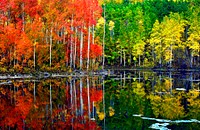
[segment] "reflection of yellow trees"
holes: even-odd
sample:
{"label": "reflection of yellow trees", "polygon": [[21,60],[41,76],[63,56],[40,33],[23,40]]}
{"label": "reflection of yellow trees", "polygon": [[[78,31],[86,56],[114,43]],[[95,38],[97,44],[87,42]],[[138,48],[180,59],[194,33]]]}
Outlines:
{"label": "reflection of yellow trees", "polygon": [[169,91],[172,86],[172,80],[169,78],[165,78],[164,81],[162,81],[158,80],[155,86],[154,85],[155,91],[156,93],[161,92],[169,92]]}
{"label": "reflection of yellow trees", "polygon": [[194,89],[192,90],[190,90],[188,94],[187,92],[187,98],[188,96],[187,100],[189,103],[189,113],[188,114],[194,118],[200,119],[199,116],[200,118],[200,102],[199,95],[199,91],[198,91]]}
{"label": "reflection of yellow trees", "polygon": [[168,94],[166,95],[161,96],[157,95],[150,95],[149,97],[152,107],[153,112],[156,117],[160,117],[159,116],[163,118],[172,119],[178,119],[184,116],[184,109],[182,105],[181,107],[181,101],[180,103],[181,96],[177,95],[177,96],[170,95]]}
{"label": "reflection of yellow trees", "polygon": [[144,108],[144,104],[143,104],[145,100],[145,97],[144,97],[146,93],[145,92],[143,84],[144,86],[144,84],[140,82],[136,82],[138,81],[132,83],[133,92],[135,95],[135,102],[137,105],[135,106],[139,106],[137,107],[141,109],[138,110],[140,114],[143,114]]}
{"label": "reflection of yellow trees", "polygon": [[115,110],[111,107],[109,107],[109,116],[113,116],[115,114]]}
{"label": "reflection of yellow trees", "polygon": [[145,96],[145,91],[144,90],[143,83],[138,82],[134,82],[132,85],[133,89],[133,93],[135,93],[137,95],[142,97]]}
{"label": "reflection of yellow trees", "polygon": [[105,115],[102,109],[103,109],[100,105],[101,102],[95,102],[94,106],[96,107],[96,112],[98,116],[99,120],[103,120],[105,117]]}

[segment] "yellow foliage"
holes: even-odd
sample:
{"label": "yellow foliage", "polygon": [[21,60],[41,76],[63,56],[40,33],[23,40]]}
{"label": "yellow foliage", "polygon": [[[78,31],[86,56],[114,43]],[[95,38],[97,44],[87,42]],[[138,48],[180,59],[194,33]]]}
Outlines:
{"label": "yellow foliage", "polygon": [[124,0],[115,0],[115,2],[121,4],[123,1]]}
{"label": "yellow foliage", "polygon": [[104,25],[105,21],[106,20],[102,17],[100,17],[97,22],[96,27],[99,28]]}
{"label": "yellow foliage", "polygon": [[38,5],[42,4],[41,3],[41,0],[38,0]]}
{"label": "yellow foliage", "polygon": [[113,30],[114,26],[115,23],[112,21],[110,21],[109,24],[109,30]]}
{"label": "yellow foliage", "polygon": [[138,3],[139,2],[141,3],[145,0],[130,0],[131,3]]}
{"label": "yellow foliage", "polygon": [[103,5],[103,4],[111,2],[111,0],[98,0],[99,5]]}
{"label": "yellow foliage", "polygon": [[153,96],[155,95],[151,95],[149,96],[151,103],[153,112],[156,117],[158,117],[160,112],[160,111],[161,97],[157,95]]}
{"label": "yellow foliage", "polygon": [[136,86],[134,83],[133,86],[133,92],[138,95],[142,96],[146,96],[144,95],[146,94],[143,86],[143,83],[140,83],[136,82]]}
{"label": "yellow foliage", "polygon": [[165,79],[164,85],[167,91],[168,90],[172,87],[172,84],[171,79]]}
{"label": "yellow foliage", "polygon": [[105,114],[102,112],[98,112],[97,115],[98,113],[99,120],[103,120],[105,118]]}
{"label": "yellow foliage", "polygon": [[170,50],[166,50],[165,53],[165,59],[166,61],[170,61],[171,57],[171,53]]}
{"label": "yellow foliage", "polygon": [[115,114],[115,110],[111,107],[109,107],[109,116],[113,116]]}
{"label": "yellow foliage", "polygon": [[149,96],[151,103],[153,112],[156,117],[160,116],[159,115],[163,117],[163,118],[172,119],[177,119],[184,116],[184,110],[183,106],[182,106],[180,101],[181,97],[180,95],[178,96],[174,96],[168,94],[161,96],[155,95],[151,95]]}

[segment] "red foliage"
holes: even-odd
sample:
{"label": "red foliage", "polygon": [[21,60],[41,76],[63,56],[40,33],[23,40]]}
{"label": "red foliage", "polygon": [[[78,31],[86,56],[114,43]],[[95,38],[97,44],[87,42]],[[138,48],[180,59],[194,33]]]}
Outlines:
{"label": "red foliage", "polygon": [[91,44],[91,48],[90,57],[92,58],[96,58],[100,56],[102,56],[102,46],[95,44]]}
{"label": "red foliage", "polygon": [[9,126],[14,127],[16,124],[18,129],[22,129],[23,121],[25,119],[29,112],[31,108],[32,100],[26,97],[21,96],[17,98],[17,101],[16,106],[12,105],[6,102],[8,101],[1,99],[0,110],[1,114],[0,112],[0,117],[1,121],[0,126]]}

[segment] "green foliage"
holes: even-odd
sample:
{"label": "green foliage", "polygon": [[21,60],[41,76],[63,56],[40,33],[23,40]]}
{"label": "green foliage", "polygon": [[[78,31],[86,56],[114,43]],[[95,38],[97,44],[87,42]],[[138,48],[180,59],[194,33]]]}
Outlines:
{"label": "green foliage", "polygon": [[[174,1],[165,0],[161,1],[161,0],[146,1],[140,0],[142,1],[133,1],[118,3],[110,1],[106,5],[106,28],[107,32],[109,32],[109,21],[113,21],[115,24],[112,34],[108,33],[106,35],[106,43],[105,48],[106,58],[107,64],[112,65],[116,65],[122,62],[127,62],[129,66],[143,66],[147,67],[152,65],[155,67],[159,65],[161,67],[189,67],[188,59],[190,59],[190,52],[194,57],[195,63],[192,63],[196,66],[198,66],[199,59],[199,55],[200,27],[199,22],[200,18],[199,3],[196,1],[191,2],[183,0],[172,0]],[[179,50],[184,50],[183,55],[177,55]],[[182,63],[177,65],[178,62],[179,64],[181,59]]]}

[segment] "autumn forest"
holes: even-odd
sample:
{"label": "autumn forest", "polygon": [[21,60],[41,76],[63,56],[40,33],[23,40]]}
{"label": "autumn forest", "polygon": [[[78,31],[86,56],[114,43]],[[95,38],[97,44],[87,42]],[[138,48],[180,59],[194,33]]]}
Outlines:
{"label": "autumn forest", "polygon": [[48,129],[99,130],[140,129],[188,130],[200,128],[200,34],[200,0],[0,0],[0,129],[16,129],[23,130]]}
{"label": "autumn forest", "polygon": [[181,68],[185,69],[190,68],[199,68],[200,64],[200,44],[199,46],[200,38],[200,12],[198,0],[189,1],[187,0],[151,0],[147,1],[137,0],[128,1],[118,0],[105,1],[91,0],[69,0],[65,1],[59,0],[0,0],[0,72],[31,72],[36,70],[45,71],[70,71],[75,69],[84,70],[99,70],[106,66],[143,67],[152,68]]}

